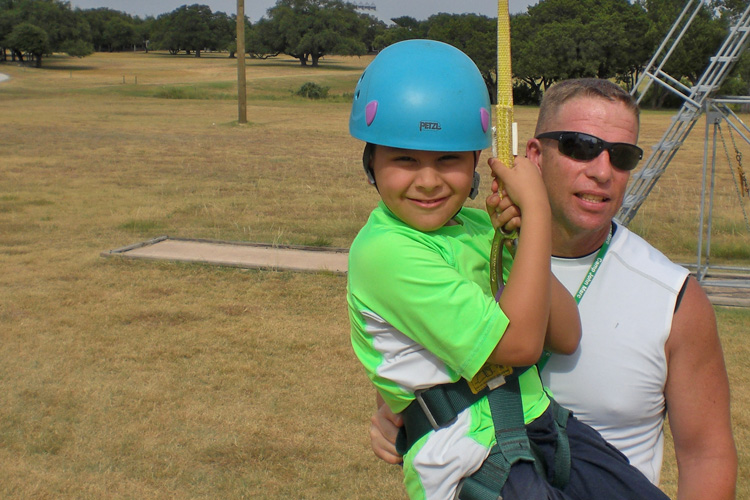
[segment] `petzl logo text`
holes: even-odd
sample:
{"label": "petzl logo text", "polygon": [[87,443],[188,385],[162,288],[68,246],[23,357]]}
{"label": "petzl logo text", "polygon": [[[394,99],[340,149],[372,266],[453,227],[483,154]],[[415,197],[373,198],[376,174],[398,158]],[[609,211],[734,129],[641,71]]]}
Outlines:
{"label": "petzl logo text", "polygon": [[420,124],[420,131],[425,130],[441,130],[441,126],[440,126],[439,122],[433,122],[421,121]]}

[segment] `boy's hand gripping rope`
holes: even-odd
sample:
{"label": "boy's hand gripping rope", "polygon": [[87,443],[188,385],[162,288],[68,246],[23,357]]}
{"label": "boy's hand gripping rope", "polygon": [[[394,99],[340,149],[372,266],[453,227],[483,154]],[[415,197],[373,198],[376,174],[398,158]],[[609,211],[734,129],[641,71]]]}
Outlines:
{"label": "boy's hand gripping rope", "polygon": [[[495,157],[502,161],[509,169],[513,164],[513,110],[510,29],[509,8],[507,0],[498,0],[497,47],[497,102],[495,110],[495,140],[494,149]],[[490,258],[490,275],[491,289],[497,300],[504,286],[502,276],[502,249],[506,242],[515,239],[519,235],[515,231],[511,234],[505,233],[501,228],[497,228],[492,242]],[[502,184],[498,188],[502,192]]]}

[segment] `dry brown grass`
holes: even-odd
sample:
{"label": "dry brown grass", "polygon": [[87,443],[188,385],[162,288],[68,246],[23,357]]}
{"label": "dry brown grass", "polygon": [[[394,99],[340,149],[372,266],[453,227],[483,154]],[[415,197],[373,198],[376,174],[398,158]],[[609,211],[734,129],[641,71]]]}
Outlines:
{"label": "dry brown grass", "polygon": [[[697,258],[697,237],[698,233],[704,148],[705,120],[701,119],[697,123],[686,141],[675,156],[633,221],[632,228],[648,239],[656,242],[660,249],[681,262],[695,263]],[[750,196],[738,197],[732,173],[736,177],[735,142],[743,157],[742,165],[746,173],[750,173],[750,146],[725,123],[722,127],[726,148],[719,141],[716,152],[716,169],[711,250],[711,262],[720,265],[750,267],[750,227],[742,212],[750,216]],[[650,154],[652,146],[658,142],[666,130],[673,113],[668,111],[646,111],[642,118],[641,144],[646,154]],[[708,204],[704,215],[708,217]],[[709,146],[708,159],[712,155]],[[747,114],[742,117],[747,122]],[[704,251],[706,242],[704,235]]]}
{"label": "dry brown grass", "polygon": [[[237,126],[235,62],[223,56],[169,57],[162,54],[96,54],[85,59],[49,58],[42,69],[1,66],[12,80],[0,84],[0,187],[0,463],[0,498],[403,498],[399,469],[377,461],[370,452],[366,432],[374,394],[349,347],[344,278],[335,275],[248,271],[203,266],[101,259],[99,252],[161,235],[287,243],[347,246],[378,199],[360,171],[360,145],[347,135],[348,93],[368,58],[330,58],[319,69],[301,68],[293,61],[248,61],[248,125]],[[694,255],[684,248],[696,239],[691,216],[697,212],[695,173],[701,162],[692,160],[675,161],[633,224],[669,254],[686,260]],[[746,366],[750,358],[745,334],[750,314],[742,310],[718,310],[733,389],[733,412],[744,478],[750,475],[750,458],[745,447],[750,427]],[[307,80],[331,87],[332,99],[315,102],[291,96]],[[644,119],[643,142],[657,140],[668,123],[669,114],[646,113]],[[537,109],[519,107],[516,112],[523,138],[532,131]],[[673,493],[674,460],[665,465],[665,489]],[[737,210],[724,200],[722,216],[736,222]],[[738,498],[750,497],[750,485],[742,478]]]}

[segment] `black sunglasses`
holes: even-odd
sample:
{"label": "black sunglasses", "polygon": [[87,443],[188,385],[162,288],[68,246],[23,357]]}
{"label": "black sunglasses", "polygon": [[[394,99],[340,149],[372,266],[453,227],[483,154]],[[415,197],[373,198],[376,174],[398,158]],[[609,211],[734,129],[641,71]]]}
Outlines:
{"label": "black sunglasses", "polygon": [[604,150],[608,151],[611,164],[620,170],[629,171],[634,169],[642,158],[643,152],[641,148],[629,143],[610,143],[592,135],[579,132],[561,131],[554,131],[540,134],[535,137],[539,139],[549,139],[558,140],[558,151],[566,156],[579,161],[589,161],[599,156]]}

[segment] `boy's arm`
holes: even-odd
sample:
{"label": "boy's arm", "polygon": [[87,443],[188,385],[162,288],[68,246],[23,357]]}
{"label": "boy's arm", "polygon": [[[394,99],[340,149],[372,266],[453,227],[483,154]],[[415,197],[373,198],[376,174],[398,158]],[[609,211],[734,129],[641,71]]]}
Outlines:
{"label": "boy's arm", "polygon": [[550,284],[551,278],[551,211],[541,176],[536,166],[524,158],[517,158],[513,168],[509,169],[492,157],[489,161],[493,174],[503,184],[506,192],[523,214],[523,228],[519,237],[514,260],[505,288],[499,300],[499,305],[509,320],[509,324],[500,341],[489,358],[492,363],[514,366],[533,365],[541,354],[544,345],[551,304]]}
{"label": "boy's arm", "polygon": [[[571,296],[553,275],[550,311],[550,320],[547,333],[547,339],[545,347],[556,352],[571,353],[576,349],[580,338],[580,322],[577,307]],[[396,450],[395,442],[400,427],[404,426],[401,414],[394,414],[386,404],[378,392],[376,400],[377,410],[371,418],[370,435],[371,445],[375,455],[389,464],[397,464],[402,463],[403,459]],[[564,331],[559,332],[557,326]]]}
{"label": "boy's arm", "polygon": [[[580,319],[577,306],[574,299],[552,273],[551,276],[550,316],[547,328],[547,334],[544,347],[548,350],[563,354],[572,354],[576,349],[580,341],[581,331]],[[511,233],[521,228],[521,213],[519,208],[504,192],[502,198],[496,193],[492,193],[486,200],[487,211],[491,214],[494,226],[503,228],[505,232]],[[498,187],[497,183],[493,182],[492,191],[497,191]]]}

